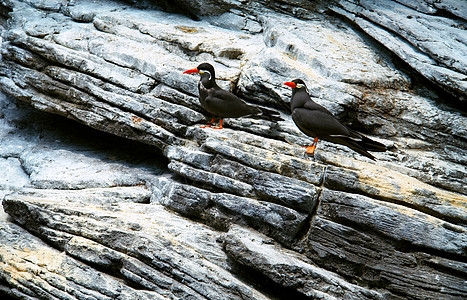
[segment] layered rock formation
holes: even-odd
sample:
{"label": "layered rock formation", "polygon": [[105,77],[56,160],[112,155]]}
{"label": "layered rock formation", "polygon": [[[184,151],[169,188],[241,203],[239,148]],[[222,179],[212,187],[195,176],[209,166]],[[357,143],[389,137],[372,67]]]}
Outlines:
{"label": "layered rock formation", "polygon": [[[466,78],[465,5],[455,1],[339,1],[333,5],[303,1],[283,3],[232,1],[183,1],[175,6],[166,1],[138,3],[103,1],[9,1],[0,2],[4,12],[0,90],[17,98],[1,97],[0,188],[6,215],[1,222],[0,293],[14,298],[243,299],[317,298],[322,299],[457,299],[466,298],[467,211],[467,130],[465,112]],[[377,161],[372,161],[338,145],[320,142],[314,159],[305,158],[303,145],[311,143],[291,122],[288,109],[291,92],[282,84],[295,78],[306,80],[315,101],[327,107],[348,125],[388,145],[390,151],[375,154]],[[285,121],[276,123],[246,118],[226,120],[224,131],[199,127],[209,119],[197,101],[197,77],[181,73],[206,60],[215,66],[219,83],[250,102],[280,111]]]}

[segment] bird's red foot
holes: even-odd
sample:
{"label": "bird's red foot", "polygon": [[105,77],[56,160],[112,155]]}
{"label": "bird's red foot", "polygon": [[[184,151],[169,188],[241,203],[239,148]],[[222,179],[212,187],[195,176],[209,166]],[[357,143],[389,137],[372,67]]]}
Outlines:
{"label": "bird's red foot", "polygon": [[213,127],[213,129],[223,129],[223,119],[220,119],[220,122],[219,127]]}
{"label": "bird's red foot", "polygon": [[203,126],[199,127],[202,128],[211,127],[215,120],[215,118],[212,118],[210,122],[210,124]]}
{"label": "bird's red foot", "polygon": [[311,145],[313,146],[308,146],[306,150],[306,153],[310,155],[314,155],[315,149],[316,149],[316,145]]}
{"label": "bird's red foot", "polygon": [[311,146],[308,146],[305,153],[309,155],[314,156],[314,153],[317,145],[318,139],[318,137],[315,137],[313,142]]}

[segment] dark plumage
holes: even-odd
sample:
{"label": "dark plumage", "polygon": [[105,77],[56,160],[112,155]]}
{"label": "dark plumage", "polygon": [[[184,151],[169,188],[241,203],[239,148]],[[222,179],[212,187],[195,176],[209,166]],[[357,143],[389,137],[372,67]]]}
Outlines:
{"label": "dark plumage", "polygon": [[278,112],[249,104],[233,94],[220,88],[215,81],[215,71],[213,66],[208,63],[202,63],[196,68],[185,71],[184,74],[189,73],[200,73],[200,80],[198,84],[199,96],[200,103],[203,108],[212,115],[211,125],[203,126],[204,127],[210,127],[216,118],[220,118],[220,126],[213,129],[222,129],[223,118],[236,118],[246,116],[253,118],[258,118],[273,121],[284,120],[278,117]]}
{"label": "dark plumage", "polygon": [[292,119],[300,130],[307,135],[315,138],[313,144],[307,148],[306,152],[313,155],[319,138],[330,142],[344,145],[359,153],[375,161],[375,157],[366,151],[383,152],[387,150],[386,146],[378,142],[374,141],[355,131],[348,128],[342,124],[326,109],[312,100],[307,91],[305,83],[300,79],[296,79],[291,82],[287,82],[284,84],[292,88],[291,108],[292,114]]}

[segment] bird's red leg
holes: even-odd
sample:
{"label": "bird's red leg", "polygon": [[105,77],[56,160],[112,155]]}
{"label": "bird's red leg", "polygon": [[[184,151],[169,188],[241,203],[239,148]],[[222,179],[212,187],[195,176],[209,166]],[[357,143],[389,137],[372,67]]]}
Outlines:
{"label": "bird's red leg", "polygon": [[213,119],[211,120],[209,125],[202,126],[199,128],[211,127],[215,120],[215,118],[211,118]]}
{"label": "bird's red leg", "polygon": [[223,119],[220,119],[220,123],[219,127],[215,127],[212,129],[223,129]]}
{"label": "bird's red leg", "polygon": [[318,137],[315,137],[314,141],[311,146],[308,146],[306,152],[307,154],[314,155],[314,151],[315,151],[318,140]]}

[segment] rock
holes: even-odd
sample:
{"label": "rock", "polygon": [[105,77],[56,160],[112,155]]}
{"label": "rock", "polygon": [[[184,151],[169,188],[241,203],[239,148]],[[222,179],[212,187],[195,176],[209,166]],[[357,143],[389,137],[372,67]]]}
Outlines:
{"label": "rock", "polygon": [[[34,192],[8,195],[3,202],[4,208],[17,222],[39,236],[48,240],[56,247],[65,252],[59,256],[76,264],[76,259],[109,270],[111,274],[125,280],[126,284],[140,287],[141,293],[149,295],[153,294],[171,298],[197,298],[201,297],[213,298],[220,294],[227,299],[236,299],[240,296],[252,299],[261,299],[266,297],[237,279],[221,266],[226,265],[225,256],[216,240],[216,233],[205,226],[178,217],[178,225],[174,215],[165,211],[161,205],[154,205],[119,202],[115,196],[113,202],[100,206],[94,202],[90,206],[67,196],[69,192],[63,191],[57,195],[47,195],[39,190],[39,200]],[[105,284],[99,285],[91,276],[69,273],[68,267],[60,260],[46,267],[53,270],[53,265],[62,266],[55,273],[69,278],[66,282],[78,276],[77,280],[84,280],[92,284],[94,289],[100,286],[98,292],[107,295],[121,289]],[[81,292],[78,287],[69,287],[63,286],[57,289],[70,294]],[[58,288],[36,287],[32,281],[30,289],[45,289],[44,295],[51,294]],[[35,250],[52,259],[51,251]],[[3,253],[2,263],[8,263],[8,256]],[[14,272],[9,271],[4,275],[14,277]],[[36,264],[47,263],[38,258]],[[83,227],[83,222],[87,223],[88,227]],[[111,294],[109,298],[116,296]]]}
{"label": "rock", "polygon": [[229,10],[230,9],[242,5],[242,1],[228,0],[217,1],[201,0],[193,0],[183,1],[179,0],[173,1],[162,0],[153,1],[161,8],[166,11],[174,13],[181,13],[186,15],[196,20],[199,20],[200,16],[218,15]]}
{"label": "rock", "polygon": [[[353,278],[358,277],[361,281],[385,283],[377,286],[408,299],[414,295],[424,294],[428,298],[462,298],[466,291],[463,276],[454,265],[464,268],[466,263],[457,261],[466,254],[465,227],[457,227],[415,210],[375,200],[370,201],[361,196],[357,196],[343,192],[322,191],[322,203],[304,240],[295,246],[320,267],[332,270],[343,276]],[[364,208],[358,205],[362,199],[365,203]],[[408,218],[412,219],[410,223],[403,220]],[[420,236],[427,236],[426,241]]]}
{"label": "rock", "polygon": [[275,238],[284,243],[290,243],[293,239],[305,225],[307,220],[307,214],[298,212],[294,210],[277,204],[264,201],[259,201],[244,197],[240,197],[225,193],[217,193],[213,194],[205,190],[186,185],[182,185],[175,183],[170,183],[170,189],[166,189],[160,194],[162,203],[166,206],[184,215],[203,220],[205,222],[214,227],[224,230],[228,229],[229,224],[237,224],[248,225]]}
{"label": "rock", "polygon": [[[467,121],[462,103],[465,99],[465,47],[462,34],[465,5],[450,1],[338,1],[333,7],[323,1],[293,1],[289,3],[265,1],[181,1],[177,5],[164,1],[54,1],[10,1],[1,1],[2,19],[0,90],[14,97],[0,95],[0,195],[6,215],[1,216],[0,294],[15,298],[102,298],[275,299],[279,298],[372,299],[431,299],[467,297],[466,283],[467,173]],[[389,146],[389,151],[375,154],[378,160],[373,162],[342,146],[320,141],[314,158],[305,157],[303,147],[312,141],[298,130],[289,117],[290,90],[282,84],[295,78],[305,79],[314,100],[329,109],[345,124]],[[279,111],[284,121],[278,123],[248,118],[226,119],[223,131],[199,127],[210,119],[197,100],[197,76],[181,74],[207,60],[215,66],[219,84],[251,103]]]}
{"label": "rock", "polygon": [[30,186],[30,178],[24,172],[22,168],[21,164],[17,158],[11,157],[5,158],[0,158],[0,186],[2,189],[11,189],[13,190],[17,188],[19,189],[25,186]]}
{"label": "rock", "polygon": [[[349,18],[368,34],[387,47],[421,74],[430,80],[440,85],[462,101],[466,100],[465,96],[467,89],[466,79],[467,63],[465,59],[467,52],[465,38],[462,37],[466,19],[463,13],[467,13],[467,6],[461,2],[451,2],[452,6],[446,2],[434,5],[428,1],[412,1],[409,5],[395,1],[362,1],[357,5],[351,1],[338,1],[339,6],[333,9],[337,13]],[[442,11],[447,11],[461,17],[460,19],[444,17],[437,14]]]}
{"label": "rock", "polygon": [[343,278],[310,263],[306,257],[286,249],[282,249],[268,238],[250,230],[234,225],[224,237],[224,241],[227,254],[235,260],[249,268],[259,271],[283,286],[292,288],[311,298],[336,299],[384,299],[383,295],[375,291],[369,290],[350,283]]}
{"label": "rock", "polygon": [[[406,242],[418,247],[429,248],[440,251],[454,254],[462,256],[466,255],[467,235],[466,229],[461,226],[456,226],[416,210],[408,208],[401,208],[400,206],[383,201],[367,199],[362,196],[355,196],[339,192],[324,190],[321,195],[321,205],[318,214],[345,224],[358,223],[362,226],[368,226],[375,233],[379,233],[392,239]],[[405,219],[410,217],[410,228],[406,227],[409,223]],[[418,232],[424,232],[425,241]]]}
{"label": "rock", "polygon": [[324,186],[337,190],[350,191],[366,195],[370,195],[375,198],[384,199],[390,202],[403,203],[407,206],[416,208],[421,211],[450,220],[455,223],[465,224],[466,220],[464,212],[465,206],[464,196],[454,193],[442,190],[428,185],[408,176],[383,168],[374,169],[370,166],[363,172],[357,172],[353,173],[330,165],[327,169]]}
{"label": "rock", "polygon": [[3,220],[0,224],[0,234],[2,242],[2,247],[0,251],[0,261],[2,281],[0,285],[0,293],[19,299],[32,299],[39,297],[46,299],[54,298],[67,299],[90,297],[104,299],[112,299],[116,298],[127,299],[168,299],[156,292],[146,291],[133,288],[111,276],[103,273],[90,266],[71,257],[67,254],[45,244],[38,238],[19,226]]}

